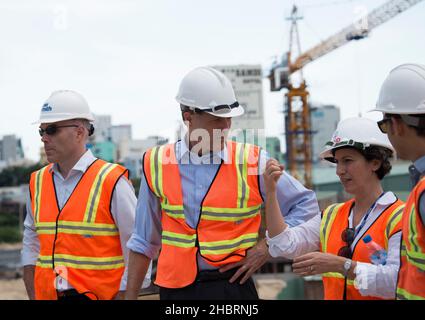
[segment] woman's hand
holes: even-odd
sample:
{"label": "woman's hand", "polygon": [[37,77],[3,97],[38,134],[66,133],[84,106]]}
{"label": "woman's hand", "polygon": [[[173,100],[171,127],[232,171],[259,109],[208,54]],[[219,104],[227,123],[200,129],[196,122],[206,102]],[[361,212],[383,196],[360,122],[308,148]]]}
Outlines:
{"label": "woman's hand", "polygon": [[347,259],[336,255],[327,253],[319,252],[312,252],[298,257],[294,259],[292,267],[293,267],[293,272],[301,276],[307,276],[326,273],[329,272],[336,272],[344,274],[344,264]]}

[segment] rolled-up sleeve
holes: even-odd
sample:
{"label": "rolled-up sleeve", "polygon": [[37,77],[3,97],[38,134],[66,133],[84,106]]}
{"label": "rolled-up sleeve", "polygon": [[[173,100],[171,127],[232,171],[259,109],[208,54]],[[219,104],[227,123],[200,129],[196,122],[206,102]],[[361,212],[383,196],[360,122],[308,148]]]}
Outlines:
{"label": "rolled-up sleeve", "polygon": [[266,232],[266,239],[269,246],[269,251],[272,257],[283,257],[289,259],[293,259],[298,256],[310,252],[320,250],[320,238],[319,233],[321,221],[320,214],[317,214],[310,220],[295,227],[287,227],[284,231],[272,238],[268,237],[268,232]]}
{"label": "rolled-up sleeve", "polygon": [[133,232],[126,246],[132,251],[143,254],[152,259],[156,258],[161,247],[161,235],[162,231],[161,220],[161,213],[159,200],[156,196],[150,189],[143,174],[142,173],[139,195],[137,202],[135,224]]}
{"label": "rolled-up sleeve", "polygon": [[26,216],[24,222],[23,242],[23,246],[21,252],[21,262],[23,266],[32,265],[36,265],[40,249],[40,245],[34,222],[29,191],[27,195],[26,208]]}
{"label": "rolled-up sleeve", "polygon": [[[315,193],[313,191],[306,188],[297,180],[284,171],[280,177],[277,184],[277,197],[280,209],[284,217],[287,224],[292,227],[296,226],[311,219],[320,213],[319,207]],[[263,150],[260,159],[260,189],[264,199],[266,195],[264,180],[262,173],[264,171],[265,165],[269,157]]]}

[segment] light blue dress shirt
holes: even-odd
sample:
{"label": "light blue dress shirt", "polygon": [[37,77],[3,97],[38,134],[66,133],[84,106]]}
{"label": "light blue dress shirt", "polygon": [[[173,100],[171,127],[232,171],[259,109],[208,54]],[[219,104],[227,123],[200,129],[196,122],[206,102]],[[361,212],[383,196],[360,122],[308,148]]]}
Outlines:
{"label": "light blue dress shirt", "polygon": [[[184,140],[176,142],[176,157],[178,162],[183,196],[185,218],[188,225],[195,229],[199,218],[200,205],[222,161],[227,161],[227,148],[217,153],[200,156],[190,152]],[[144,176],[142,176],[136,211],[135,229],[127,244],[128,249],[143,254],[152,259],[156,257],[161,247],[161,235],[162,231],[160,201],[150,189]],[[293,177],[284,172],[278,182],[277,195],[280,208],[287,224],[291,226],[299,225],[320,213],[315,193],[307,189]],[[198,264],[201,270],[215,268],[208,264],[202,257],[198,256]],[[266,152],[262,151],[260,157],[260,168],[264,168],[268,157]],[[260,189],[264,199],[265,197],[265,188],[263,178],[261,174],[260,179]]]}

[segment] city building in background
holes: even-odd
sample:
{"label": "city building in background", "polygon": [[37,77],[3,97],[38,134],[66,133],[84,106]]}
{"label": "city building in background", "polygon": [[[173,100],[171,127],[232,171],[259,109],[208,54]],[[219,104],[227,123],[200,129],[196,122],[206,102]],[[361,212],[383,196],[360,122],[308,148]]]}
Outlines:
{"label": "city building in background", "polygon": [[162,145],[168,143],[168,139],[158,136],[150,136],[145,139],[131,140],[124,140],[118,145],[120,157],[117,161],[121,163],[129,170],[131,178],[140,178],[142,171],[142,156],[148,149],[158,145]]}
{"label": "city building in background", "polygon": [[275,159],[279,161],[280,163],[285,164],[285,154],[282,153],[281,144],[281,140],[277,137],[266,137],[266,150],[269,156],[270,157]]}
{"label": "city building in background", "polygon": [[91,143],[94,143],[108,141],[110,137],[110,129],[112,126],[111,120],[111,116],[109,115],[96,115],[98,114],[94,115],[95,119],[94,123],[95,131],[93,135],[90,138]]}
{"label": "city building in background", "polygon": [[319,155],[325,145],[331,138],[340,120],[340,109],[333,105],[314,106],[314,104],[311,108],[311,112],[312,144],[312,159],[313,163],[321,162],[320,161]]}
{"label": "city building in background", "polygon": [[16,137],[16,135],[12,134],[10,135],[4,135],[0,140],[0,171],[9,166],[21,165],[27,163],[32,162],[25,159],[21,141],[21,139]]}
{"label": "city building in background", "polygon": [[222,72],[228,77],[232,84],[235,92],[236,98],[241,106],[245,109],[245,113],[241,116],[232,119],[232,128],[235,134],[234,138],[236,141],[252,143],[265,147],[265,139],[264,132],[265,124],[264,120],[263,99],[262,70],[261,65],[255,65],[241,64],[239,65],[217,65],[212,67]]}
{"label": "city building in background", "polygon": [[16,137],[13,133],[12,135],[4,135],[0,141],[0,161],[10,162],[11,163],[24,159],[24,154],[22,146],[21,139]]}
{"label": "city building in background", "polygon": [[114,125],[110,127],[109,131],[109,135],[110,139],[113,143],[118,144],[124,141],[128,141],[132,140],[132,126],[129,124],[122,124],[120,125]]}
{"label": "city building in background", "polygon": [[102,159],[108,162],[115,162],[117,158],[116,153],[117,155],[117,148],[115,144],[111,141],[101,141],[103,142],[98,142],[91,146],[91,149],[95,157]]}

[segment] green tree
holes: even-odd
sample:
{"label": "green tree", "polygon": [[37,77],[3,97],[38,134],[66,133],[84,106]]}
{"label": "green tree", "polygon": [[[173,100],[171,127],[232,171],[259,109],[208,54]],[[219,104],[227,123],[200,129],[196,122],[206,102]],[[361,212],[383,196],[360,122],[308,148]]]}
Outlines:
{"label": "green tree", "polygon": [[19,228],[19,220],[17,216],[13,214],[9,213],[1,213],[0,211],[0,242],[13,243],[21,241],[22,236],[21,235]]}
{"label": "green tree", "polygon": [[0,187],[7,186],[20,186],[18,185],[29,183],[31,173],[39,169],[43,166],[41,163],[39,163],[29,166],[14,166],[6,168],[0,172]]}

